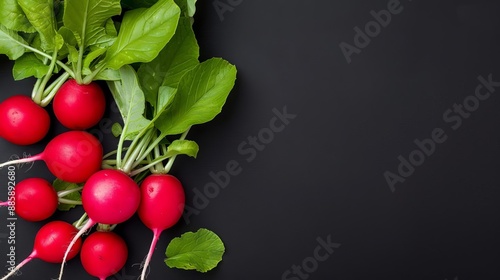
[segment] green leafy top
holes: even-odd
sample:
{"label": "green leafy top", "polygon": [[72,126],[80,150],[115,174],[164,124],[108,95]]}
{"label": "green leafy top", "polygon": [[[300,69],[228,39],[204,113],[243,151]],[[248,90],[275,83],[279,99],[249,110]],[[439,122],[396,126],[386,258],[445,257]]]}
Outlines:
{"label": "green leafy top", "polygon": [[[213,58],[199,62],[200,50],[192,27],[197,0],[67,0],[63,1],[47,0],[0,0],[0,53],[15,61],[12,74],[16,80],[33,77],[37,79],[33,90],[32,99],[39,104],[46,107],[66,79],[74,78],[79,84],[86,84],[98,79],[105,80],[118,107],[123,125],[117,124],[112,125],[112,133],[119,138],[117,149],[105,155],[102,167],[120,169],[138,181],[151,173],[168,173],[177,155],[197,156],[200,146],[194,141],[185,138],[192,127],[213,120],[221,111],[235,83],[237,72],[236,67],[222,58]],[[225,250],[224,245],[216,234],[206,229],[201,229],[196,232],[189,232],[171,241],[166,251],[166,264],[171,267],[207,272],[215,267],[221,260]],[[81,186],[56,179],[53,184],[59,195],[59,210],[66,211],[81,203]],[[82,217],[77,224],[81,225],[86,217]]]}
{"label": "green leafy top", "polygon": [[215,233],[207,229],[202,228],[195,232],[188,232],[183,234],[179,237],[173,239],[168,246],[166,250],[166,257],[165,262],[169,267],[190,270],[195,270],[201,272],[207,272],[215,268],[222,259],[225,249],[223,242]]}

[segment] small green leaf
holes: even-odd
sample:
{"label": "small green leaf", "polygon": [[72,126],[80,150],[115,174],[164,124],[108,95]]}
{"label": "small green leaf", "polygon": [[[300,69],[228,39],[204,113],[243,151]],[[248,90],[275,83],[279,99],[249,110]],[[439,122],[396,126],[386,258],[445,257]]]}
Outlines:
{"label": "small green leaf", "polygon": [[121,134],[123,129],[121,125],[118,123],[113,123],[112,128],[111,126],[111,131],[114,136],[115,137],[119,137]]}
{"label": "small green leaf", "polygon": [[157,110],[163,106],[157,104],[160,94],[159,89],[162,85],[176,88],[182,76],[188,71],[198,65],[199,49],[195,35],[188,18],[181,17],[175,34],[165,47],[152,62],[141,64],[137,72],[139,77],[140,82],[145,94],[146,100]]}
{"label": "small green leaf", "polygon": [[90,67],[91,63],[97,59],[99,57],[106,52],[106,49],[104,48],[96,48],[90,52],[85,56],[83,64],[83,68],[88,70],[90,73]]}
{"label": "small green leaf", "polygon": [[73,63],[77,63],[79,55],[78,51],[75,46],[69,45],[67,44],[66,46],[69,52],[68,56],[68,60]]}
{"label": "small green leaf", "polygon": [[179,139],[175,140],[168,146],[166,155],[168,156],[181,155],[181,154],[196,158],[199,148],[198,144],[196,142],[189,140],[177,140]]}
{"label": "small green leaf", "polygon": [[26,43],[22,37],[17,34],[17,32],[12,31],[8,29],[4,26],[0,24],[0,54],[6,54],[10,60],[15,60],[22,56],[25,52],[25,47],[22,45],[26,45]]}
{"label": "small green leaf", "polygon": [[177,91],[171,105],[165,110],[161,114],[155,121],[155,126],[161,131],[162,135],[173,135],[182,133],[193,125],[205,123],[213,119],[221,110],[226,101],[227,97],[234,86],[237,71],[235,66],[220,58],[212,58],[200,64],[185,74],[180,80]]}
{"label": "small green leaf", "polygon": [[222,259],[225,249],[223,242],[215,233],[207,229],[202,228],[195,232],[188,232],[183,234],[179,237],[173,239],[168,246],[166,250],[166,256],[165,263],[171,268],[176,268],[188,270],[195,270],[201,272],[206,272],[216,267],[217,265]]}
{"label": "small green leaf", "polygon": [[122,117],[124,125],[123,132],[126,140],[131,140],[140,131],[149,125],[150,121],[144,117],[145,105],[144,93],[140,87],[139,84],[136,73],[132,66],[127,65],[120,68],[120,75],[121,79],[117,81],[108,82],[109,88],[118,107]]}
{"label": "small green leaf", "polygon": [[36,55],[32,53],[25,53],[25,54],[16,60],[15,60],[13,68],[13,76],[16,81],[24,79],[30,77],[41,78],[46,75],[49,70],[49,66],[45,64],[39,59],[38,59]]}
{"label": "small green leaf", "polygon": [[154,59],[165,46],[172,37],[175,32],[180,14],[180,8],[171,0],[160,0],[151,7],[146,9],[142,8],[129,11],[125,13],[116,39],[113,44],[108,50],[104,60],[108,68],[118,69],[125,65],[141,62],[148,62]]}
{"label": "small green leaf", "polygon": [[[75,189],[80,187],[78,184],[65,182],[59,179],[55,179],[53,183],[53,186],[57,192],[65,191]],[[81,195],[80,191],[74,191],[69,194],[62,197],[63,198],[76,201],[81,201]],[[67,211],[75,207],[77,205],[73,204],[60,203],[58,205],[58,210],[63,211]]]}
{"label": "small green leaf", "polygon": [[[118,70],[107,69],[100,71],[93,79],[93,80],[112,81],[116,81],[120,80],[120,71]],[[86,75],[91,73],[83,73],[86,74]]]}
{"label": "small green leaf", "polygon": [[106,22],[112,17],[121,13],[120,0],[64,0],[64,15],[63,17],[64,25],[75,33],[79,46],[84,49],[89,46],[103,42],[108,40],[109,35],[106,31]]}
{"label": "small green leaf", "polygon": [[71,45],[71,46],[75,46],[77,45],[77,41],[75,36],[73,32],[71,30],[64,26],[62,26],[58,31],[58,32],[62,37],[63,38],[65,43]]}

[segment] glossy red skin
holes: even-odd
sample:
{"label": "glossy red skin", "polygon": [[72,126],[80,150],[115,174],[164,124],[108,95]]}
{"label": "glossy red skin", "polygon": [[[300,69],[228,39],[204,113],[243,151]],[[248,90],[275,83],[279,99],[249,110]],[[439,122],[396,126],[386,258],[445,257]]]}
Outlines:
{"label": "glossy red skin", "polygon": [[[62,263],[65,252],[73,238],[78,231],[74,226],[66,222],[60,221],[51,221],[40,228],[35,237],[34,250],[35,257],[50,263]],[[78,253],[82,245],[82,241],[80,237],[70,250],[67,260],[74,258]]]}
{"label": "glossy red skin", "polygon": [[73,78],[64,83],[54,97],[52,105],[55,116],[62,125],[70,129],[79,130],[84,130],[90,128],[98,123],[102,118],[104,114],[106,106],[106,102],[104,93],[99,85],[95,81],[87,85],[80,85]]}
{"label": "glossy red skin", "polygon": [[82,202],[84,210],[93,221],[97,223],[108,224],[118,224],[124,222],[134,215],[138,208],[140,201],[140,191],[138,185],[128,175],[118,170],[110,169],[106,169],[97,172],[88,179],[85,184],[82,191]]}
{"label": "glossy red skin", "polygon": [[36,222],[44,220],[52,216],[56,211],[58,204],[58,198],[57,193],[51,184],[46,180],[42,178],[29,178],[23,180],[16,184],[14,197],[15,199],[15,211],[17,215],[27,221]]}
{"label": "glossy red skin", "polygon": [[22,95],[16,95],[8,98],[0,103],[0,136],[10,142],[17,145],[30,145],[38,142],[46,136],[50,127],[50,117],[46,110],[34,102],[30,97]]}
{"label": "glossy red skin", "polygon": [[126,243],[120,236],[113,232],[94,232],[85,239],[81,248],[80,257],[82,265],[87,272],[91,275],[99,278],[104,279],[120,271],[124,266],[127,260],[128,254],[128,249]]}
{"label": "glossy red skin", "polygon": [[185,204],[185,193],[181,182],[174,176],[167,174],[152,174],[145,178],[141,184],[141,202],[138,211],[138,215],[141,220],[148,228],[152,230],[156,229],[161,231],[171,227],[177,223],[182,215]]}
{"label": "glossy red skin", "polygon": [[46,162],[48,168],[54,176],[64,181],[74,183],[83,183],[94,173],[101,169],[103,153],[103,147],[97,138],[91,134],[84,131],[69,131],[60,134],[53,138],[47,145],[42,155],[42,159]]}

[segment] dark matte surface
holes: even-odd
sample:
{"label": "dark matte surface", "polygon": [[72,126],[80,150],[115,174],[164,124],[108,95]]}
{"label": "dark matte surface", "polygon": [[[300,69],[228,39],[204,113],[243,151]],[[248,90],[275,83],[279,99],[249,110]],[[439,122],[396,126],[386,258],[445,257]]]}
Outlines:
{"label": "dark matte surface", "polygon": [[[355,27],[364,28],[373,18],[369,11],[387,9],[390,0],[285,1],[235,0],[199,1],[195,26],[204,59],[215,56],[223,57],[238,66],[238,82],[222,113],[211,123],[193,128],[188,137],[197,141],[201,148],[198,159],[178,158],[172,172],[183,181],[193,213],[163,236],[156,249],[149,279],[216,279],[220,280],[247,279],[380,279],[389,280],[500,279],[500,240],[499,211],[500,206],[499,137],[500,100],[497,89],[457,125],[457,113],[442,117],[455,103],[472,102],[479,76],[500,81],[499,51],[500,5],[497,1],[402,1],[386,26],[348,63],[339,46],[343,42],[354,45]],[[195,230],[204,226],[218,233],[226,243],[227,251],[219,267],[206,274],[168,269],[163,263],[163,253],[170,239],[188,230]],[[151,233],[135,218],[116,229],[130,245],[129,264],[113,280],[136,279],[139,274],[137,265],[147,252]],[[435,148],[404,182],[396,183],[392,192],[384,176],[384,172],[398,173],[399,155],[406,159],[417,147],[414,141],[428,139],[437,127],[443,134]],[[17,220],[16,225],[16,260],[29,255],[35,231],[42,225]],[[209,174],[226,170],[228,164],[239,164],[227,185],[206,200],[195,194],[214,180]],[[10,75],[11,64],[3,59],[1,69],[2,98],[15,93],[30,93],[31,81],[14,82]],[[23,269],[21,279],[49,279],[56,276],[59,267],[35,260]],[[0,141],[2,162],[14,154],[38,153],[44,145],[18,148]],[[4,266],[8,247],[5,209],[0,222],[0,261]],[[17,170],[17,180],[30,176],[50,177],[41,162],[28,171],[26,167]],[[76,260],[67,266],[65,279],[90,279]],[[276,112],[285,110],[296,117],[284,125],[273,121]],[[72,221],[82,213],[76,210],[53,217]],[[320,240],[332,242],[333,251],[317,250]],[[4,168],[0,173],[0,183],[5,185],[7,172]],[[256,147],[249,143],[254,136],[261,139]],[[104,128],[97,129],[108,139],[112,137]]]}

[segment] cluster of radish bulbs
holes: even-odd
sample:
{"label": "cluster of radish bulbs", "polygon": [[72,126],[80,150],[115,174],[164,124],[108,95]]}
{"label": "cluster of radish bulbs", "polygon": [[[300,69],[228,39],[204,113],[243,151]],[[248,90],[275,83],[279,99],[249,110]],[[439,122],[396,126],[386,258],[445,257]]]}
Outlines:
{"label": "cluster of radish bulbs", "polygon": [[[89,274],[102,280],[118,272],[126,263],[128,252],[126,243],[119,235],[110,230],[100,230],[94,231],[84,237],[95,225],[115,225],[125,222],[137,213],[140,219],[153,233],[154,237],[143,267],[141,278],[145,279],[147,268],[161,232],[175,225],[182,215],[186,196],[181,182],[175,177],[169,174],[149,174],[141,181],[140,186],[126,173],[118,169],[102,169],[103,147],[99,140],[86,130],[97,124],[103,116],[106,108],[105,94],[97,83],[79,84],[73,79],[69,79],[60,89],[52,101],[52,109],[58,121],[68,129],[50,140],[42,152],[33,156],[2,163],[0,167],[39,160],[44,161],[48,169],[56,178],[69,183],[83,184],[81,191],[81,203],[86,215],[76,225],[63,221],[51,221],[42,226],[35,237],[32,253],[0,280],[4,280],[13,275],[30,260],[37,258],[50,263],[61,263],[59,279],[62,278],[65,262],[79,255],[83,267]],[[0,102],[0,136],[15,145],[30,145],[38,142],[46,137],[51,125],[51,119],[46,110],[29,97],[17,94]],[[15,190],[15,195],[1,205],[15,204],[16,215],[28,221],[42,221],[50,217],[55,213],[60,198],[51,183],[41,178],[29,178],[17,183]],[[92,108],[90,114],[88,108]]]}

